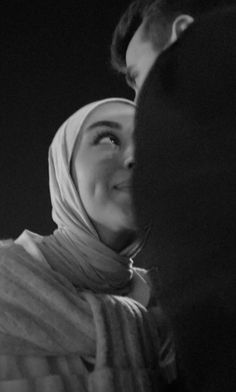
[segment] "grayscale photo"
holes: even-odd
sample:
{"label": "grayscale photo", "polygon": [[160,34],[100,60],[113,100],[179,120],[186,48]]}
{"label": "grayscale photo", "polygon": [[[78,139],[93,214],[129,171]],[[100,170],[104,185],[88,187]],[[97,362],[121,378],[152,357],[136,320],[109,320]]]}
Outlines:
{"label": "grayscale photo", "polygon": [[0,392],[236,392],[236,54],[236,0],[79,0],[55,1],[3,0],[1,4],[1,138],[0,261]]}

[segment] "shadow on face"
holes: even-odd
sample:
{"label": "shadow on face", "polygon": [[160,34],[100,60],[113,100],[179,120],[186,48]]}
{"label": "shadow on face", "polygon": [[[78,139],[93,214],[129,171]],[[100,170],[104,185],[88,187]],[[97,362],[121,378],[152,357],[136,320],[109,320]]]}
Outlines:
{"label": "shadow on face", "polygon": [[132,188],[132,180],[134,161],[134,113],[135,109],[134,105],[118,102],[108,102],[94,109],[88,116],[82,126],[81,133],[74,150],[72,165],[72,174],[83,205],[89,217],[96,229],[101,239],[114,248],[120,248],[130,235],[134,233],[136,228],[133,209]]}

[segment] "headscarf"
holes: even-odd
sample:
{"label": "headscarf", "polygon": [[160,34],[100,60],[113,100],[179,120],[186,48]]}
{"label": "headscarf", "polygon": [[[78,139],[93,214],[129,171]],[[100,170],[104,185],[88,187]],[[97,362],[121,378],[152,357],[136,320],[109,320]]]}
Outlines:
{"label": "headscarf", "polygon": [[140,241],[136,241],[120,253],[117,253],[101,242],[97,233],[89,218],[81,200],[78,190],[76,188],[70,172],[71,161],[75,145],[79,134],[87,117],[91,114],[93,110],[100,106],[112,103],[121,103],[131,106],[135,108],[135,104],[131,101],[121,98],[109,98],[103,100],[94,102],[87,105],[75,113],[60,127],[54,138],[49,150],[49,177],[50,191],[52,206],[52,217],[58,228],[54,231],[53,235],[44,238],[40,246],[41,250],[52,268],[58,271],[72,282],[77,287],[83,289],[90,289],[97,292],[118,293],[126,293],[133,274],[131,257],[135,255],[140,247]]}
{"label": "headscarf", "polygon": [[[159,310],[153,312],[146,308],[145,290],[137,290],[135,280],[139,275],[133,267],[130,257],[140,245],[139,240],[120,254],[113,251],[102,243],[88,217],[72,180],[70,172],[70,162],[76,140],[86,116],[102,102],[124,102],[130,105],[130,101],[119,99],[111,99],[92,104],[76,113],[61,127],[56,135],[49,152],[50,186],[54,220],[58,227],[50,237],[43,237],[26,230],[13,244],[9,243],[0,248],[0,343],[1,350],[0,361],[2,373],[0,380],[0,390],[10,389],[12,384],[15,389],[44,390],[64,390],[63,385],[71,390],[106,391],[124,390],[129,391],[159,390],[159,384],[163,382],[159,376],[160,372],[171,381],[176,375],[173,349],[168,336],[158,329],[164,323]],[[85,364],[94,365],[94,369],[90,374]],[[128,294],[128,296],[99,294],[110,293]]]}

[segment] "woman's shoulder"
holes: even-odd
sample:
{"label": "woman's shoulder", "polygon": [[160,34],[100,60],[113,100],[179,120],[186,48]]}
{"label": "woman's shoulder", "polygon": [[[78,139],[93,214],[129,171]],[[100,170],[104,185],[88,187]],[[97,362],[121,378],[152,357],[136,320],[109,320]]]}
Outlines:
{"label": "woman's shoulder", "polygon": [[4,240],[0,240],[0,257],[6,256],[12,254],[12,252],[14,252],[16,247],[18,247],[13,239],[2,239]]}
{"label": "woman's shoulder", "polygon": [[11,239],[2,239],[4,240],[0,240],[0,264],[1,262],[1,265],[4,260],[17,257],[17,255],[23,255],[25,252],[24,248],[18,244],[15,243],[15,240]]}
{"label": "woman's shoulder", "polygon": [[21,237],[25,238],[25,232],[24,232],[16,239],[9,238],[7,239],[1,239],[0,242],[0,264],[6,263],[7,259],[9,264],[10,260],[14,261],[24,259],[24,260],[35,259],[34,255],[30,252],[29,251],[25,245],[24,241],[21,241]]}
{"label": "woman's shoulder", "polygon": [[0,240],[0,249],[9,247],[10,246],[14,244],[14,240],[12,239],[4,239]]}
{"label": "woman's shoulder", "polygon": [[0,245],[0,285],[3,285],[3,281],[8,281],[17,269],[17,272],[20,268],[21,270],[22,261],[29,261],[29,258],[22,246],[16,244],[14,240],[8,239],[10,240],[1,240]]}
{"label": "woman's shoulder", "polygon": [[19,257],[23,256],[29,258],[37,259],[39,261],[44,261],[43,256],[38,247],[38,243],[39,244],[43,237],[39,235],[28,230],[24,230],[20,235],[20,236],[15,239],[4,239],[0,240],[0,257],[5,256],[11,256],[11,257],[15,255],[15,257],[19,256]]}

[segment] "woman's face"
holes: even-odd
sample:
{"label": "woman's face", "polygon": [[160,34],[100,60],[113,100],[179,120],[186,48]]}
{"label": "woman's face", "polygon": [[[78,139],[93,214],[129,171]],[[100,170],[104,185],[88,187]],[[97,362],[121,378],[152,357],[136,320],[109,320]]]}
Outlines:
{"label": "woman's face", "polygon": [[72,172],[75,183],[86,211],[98,232],[100,235],[100,230],[107,230],[115,233],[135,231],[135,221],[134,217],[131,185],[133,172],[134,160],[134,107],[124,103],[117,103],[111,102],[100,106],[92,111],[83,125],[80,136],[73,155],[72,168]]}

